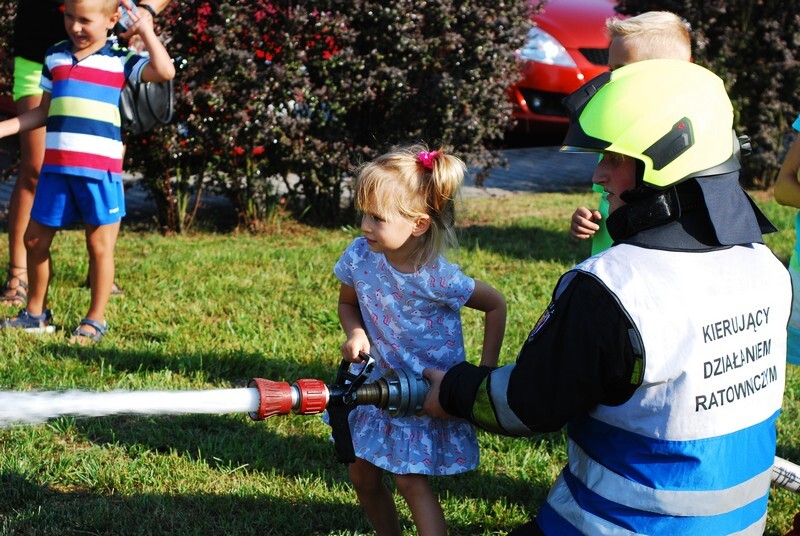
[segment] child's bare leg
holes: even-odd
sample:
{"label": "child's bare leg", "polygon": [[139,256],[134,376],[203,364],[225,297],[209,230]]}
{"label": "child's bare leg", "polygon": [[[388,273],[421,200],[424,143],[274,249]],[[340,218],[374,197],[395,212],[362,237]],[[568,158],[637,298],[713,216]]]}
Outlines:
{"label": "child's bare leg", "polygon": [[[7,296],[17,298],[4,300],[6,305],[22,305],[25,301],[15,293],[21,283],[28,283],[27,271],[27,255],[24,237],[30,218],[30,214],[45,147],[45,127],[19,133],[21,161],[18,175],[11,196],[8,213],[9,279],[9,289],[3,293]],[[38,95],[20,98],[16,104],[18,113],[22,113],[38,106],[42,98]]]}
{"label": "child's bare leg", "polygon": [[[115,266],[114,261],[114,250],[120,227],[120,222],[98,226],[86,224],[86,238],[90,261],[91,301],[87,317],[103,324],[106,308],[109,300],[114,279]],[[97,331],[92,326],[85,326],[86,330]]]}
{"label": "child's bare leg", "polygon": [[31,219],[25,232],[24,237],[27,254],[29,289],[27,309],[33,316],[42,314],[47,304],[47,296],[51,273],[51,264],[50,247],[57,228],[49,227]]}
{"label": "child's bare leg", "polygon": [[405,475],[395,475],[397,489],[406,501],[412,514],[414,522],[420,536],[445,536],[447,531],[444,513],[431,487],[427,475],[407,474]]}
{"label": "child's bare leg", "polygon": [[349,474],[360,503],[364,509],[373,528],[378,536],[401,536],[401,531],[392,494],[382,480],[383,470],[364,460],[357,458],[355,462],[350,464],[348,468]]}

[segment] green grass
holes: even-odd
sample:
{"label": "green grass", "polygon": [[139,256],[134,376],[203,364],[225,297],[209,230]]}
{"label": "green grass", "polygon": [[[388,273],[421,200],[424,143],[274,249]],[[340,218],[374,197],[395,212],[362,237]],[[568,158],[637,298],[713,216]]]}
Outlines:
{"label": "green grass", "polygon": [[[253,376],[289,381],[309,376],[331,381],[335,375],[342,338],[336,314],[338,286],[331,267],[358,230],[310,228],[284,221],[279,232],[257,236],[208,232],[166,238],[145,229],[124,228],[117,246],[118,278],[128,295],[109,304],[109,335],[93,348],[71,348],[65,341],[88,307],[89,291],[78,287],[86,275],[85,248],[81,231],[65,231],[56,236],[53,253],[55,271],[49,298],[59,332],[41,338],[0,332],[0,388],[8,390],[83,389],[87,390],[146,389],[172,390],[241,387]],[[197,416],[120,416],[90,419],[60,418],[41,424],[0,430],[0,534],[367,534],[371,530],[328,440],[329,431],[318,416],[287,416],[254,423],[242,414]],[[510,362],[548,301],[557,276],[588,254],[589,243],[572,241],[567,234],[568,218],[577,204],[594,202],[591,195],[540,194],[467,201],[461,216],[463,246],[456,258],[466,272],[503,290],[509,304],[509,322],[501,362]],[[481,433],[482,461],[480,468],[465,475],[432,479],[453,534],[501,534],[526,521],[539,505],[566,459],[562,433],[517,440]],[[784,413],[779,422],[778,455],[800,463],[800,371],[789,369]],[[800,496],[778,488],[771,495],[767,534],[780,535],[788,530],[794,513],[800,510]],[[792,212],[761,196],[760,203],[782,230],[768,239],[770,246],[785,263],[793,247]],[[483,322],[479,313],[464,310],[469,360],[478,361]],[[405,530],[413,532],[409,511],[397,495],[397,503]]]}

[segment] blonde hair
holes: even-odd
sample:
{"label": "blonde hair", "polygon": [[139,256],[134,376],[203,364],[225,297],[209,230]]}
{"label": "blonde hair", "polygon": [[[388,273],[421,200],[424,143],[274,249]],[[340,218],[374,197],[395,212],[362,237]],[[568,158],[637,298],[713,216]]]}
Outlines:
{"label": "blonde hair", "polygon": [[458,243],[455,228],[455,203],[467,169],[462,160],[439,149],[432,158],[432,169],[428,169],[420,158],[420,154],[429,153],[429,149],[422,143],[403,147],[395,147],[387,153],[364,165],[359,169],[355,189],[355,207],[359,212],[375,215],[386,221],[398,216],[413,220],[426,215],[430,217],[430,227],[423,237],[422,246],[418,249],[414,263],[417,268],[433,262],[448,249],[457,247]]}
{"label": "blonde hair", "polygon": [[[104,14],[110,16],[117,12],[120,6],[119,0],[89,0],[96,2]],[[69,1],[73,4],[80,4],[87,0],[64,0]],[[131,0],[131,3],[134,3],[134,0]]]}
{"label": "blonde hair", "polygon": [[606,26],[611,39],[624,38],[629,46],[636,47],[638,58],[642,60],[653,59],[672,59],[688,61],[691,59],[691,27],[688,22],[675,14],[667,11],[650,11],[625,19],[621,19],[614,17],[607,19]]}
{"label": "blonde hair", "polygon": [[[107,15],[112,15],[118,11],[120,7],[118,0],[114,1],[110,0],[103,0],[104,13],[109,14]],[[135,0],[130,0],[131,4],[133,4]]]}

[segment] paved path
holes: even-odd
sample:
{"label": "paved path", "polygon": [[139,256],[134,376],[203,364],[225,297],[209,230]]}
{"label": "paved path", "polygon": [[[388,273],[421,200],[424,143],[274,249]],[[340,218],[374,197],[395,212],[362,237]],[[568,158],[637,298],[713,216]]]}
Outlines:
{"label": "paved path", "polygon": [[[523,192],[544,192],[589,191],[590,179],[597,157],[591,154],[564,154],[559,152],[557,147],[544,146],[508,149],[503,153],[508,162],[507,168],[494,168],[484,182],[484,187],[480,188],[475,187],[472,177],[468,178],[463,190],[464,197],[496,197]],[[142,188],[134,182],[126,191],[127,220],[152,219],[154,214],[153,203]],[[0,183],[0,220],[4,220],[6,215],[14,180]],[[206,209],[218,210],[230,207],[229,200],[219,197],[207,197],[203,202]],[[0,165],[8,165],[8,154],[0,150]]]}
{"label": "paved path", "polygon": [[470,177],[463,191],[466,197],[476,197],[505,195],[516,192],[554,192],[589,191],[591,184],[591,175],[597,161],[597,156],[589,153],[564,154],[559,152],[559,147],[545,146],[508,149],[503,152],[508,162],[507,169],[499,168],[493,169],[484,183],[484,188],[475,188]]}

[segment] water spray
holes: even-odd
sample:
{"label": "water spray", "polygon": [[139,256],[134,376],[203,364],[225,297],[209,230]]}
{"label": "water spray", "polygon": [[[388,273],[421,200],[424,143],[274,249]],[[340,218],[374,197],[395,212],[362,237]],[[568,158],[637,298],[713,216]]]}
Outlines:
{"label": "water spray", "polygon": [[357,373],[350,373],[350,362],[342,361],[334,384],[326,384],[316,379],[299,379],[292,384],[259,378],[251,379],[247,388],[182,391],[129,391],[95,392],[77,391],[24,393],[0,392],[0,428],[11,424],[44,422],[49,419],[64,416],[98,417],[119,414],[158,415],[177,414],[215,414],[245,412],[254,420],[258,421],[277,415],[297,414],[302,415],[315,415],[327,409],[338,460],[346,464],[355,461],[348,415],[358,405],[372,405],[384,409],[394,416],[408,416],[420,411],[429,388],[429,382],[402,369],[390,370],[387,375],[371,383],[364,383],[375,367],[374,357],[362,352],[363,365]]}

